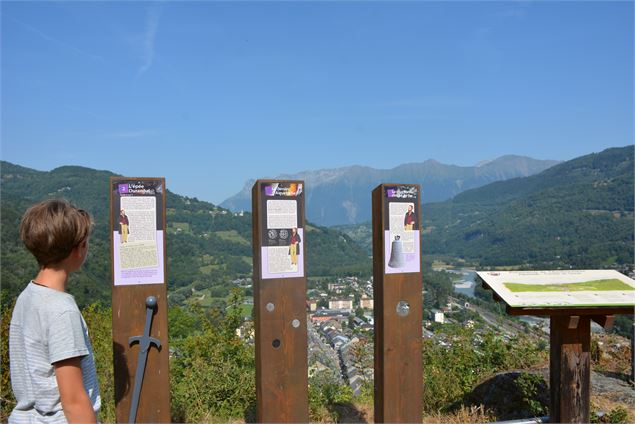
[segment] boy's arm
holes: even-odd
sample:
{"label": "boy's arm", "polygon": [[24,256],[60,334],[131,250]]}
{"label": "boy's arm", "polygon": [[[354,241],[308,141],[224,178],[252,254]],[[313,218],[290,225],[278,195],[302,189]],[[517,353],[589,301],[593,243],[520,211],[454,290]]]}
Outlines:
{"label": "boy's arm", "polygon": [[84,388],[82,374],[81,361],[81,357],[75,357],[59,361],[53,364],[55,368],[56,378],[60,394],[62,406],[66,418],[69,423],[96,423],[97,421],[90,399]]}

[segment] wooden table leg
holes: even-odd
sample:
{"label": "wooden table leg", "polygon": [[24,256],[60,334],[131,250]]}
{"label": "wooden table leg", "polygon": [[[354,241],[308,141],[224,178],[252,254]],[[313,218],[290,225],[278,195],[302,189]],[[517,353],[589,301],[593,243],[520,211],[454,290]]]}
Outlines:
{"label": "wooden table leg", "polygon": [[590,318],[586,316],[551,316],[550,343],[550,380],[551,402],[550,414],[551,422],[568,423],[582,423],[589,422],[590,416]]}

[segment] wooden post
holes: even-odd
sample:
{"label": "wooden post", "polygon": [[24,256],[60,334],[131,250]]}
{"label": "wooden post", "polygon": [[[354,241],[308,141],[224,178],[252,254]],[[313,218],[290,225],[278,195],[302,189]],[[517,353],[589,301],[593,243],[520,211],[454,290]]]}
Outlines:
{"label": "wooden post", "polygon": [[373,254],[375,338],[374,349],[375,394],[374,398],[375,422],[422,422],[422,416],[422,302],[420,235],[420,225],[421,219],[419,185],[392,185],[382,184],[372,192],[373,236]]}
{"label": "wooden post", "polygon": [[308,369],[307,346],[305,255],[304,185],[303,181],[281,181],[259,180],[254,184],[252,191],[253,233],[253,261],[256,363],[256,422],[308,422]]}
{"label": "wooden post", "polygon": [[589,422],[590,416],[590,316],[551,315],[550,320],[550,371],[551,403],[550,418],[551,422],[564,423],[582,423]]}
{"label": "wooden post", "polygon": [[[167,305],[165,243],[165,180],[161,178],[127,178],[111,177],[110,182],[110,205],[111,253],[113,282],[112,295],[112,318],[114,374],[116,417],[117,422],[129,422],[136,378],[143,378],[140,389],[137,413],[133,422],[161,423],[171,422],[170,408],[169,355],[167,324]],[[149,336],[156,340],[148,346],[144,374],[137,376],[140,349],[143,343],[131,342],[130,337],[143,337],[148,315],[152,317]],[[157,299],[150,315],[146,301],[150,295]],[[160,347],[156,347],[156,341],[160,342]]]}

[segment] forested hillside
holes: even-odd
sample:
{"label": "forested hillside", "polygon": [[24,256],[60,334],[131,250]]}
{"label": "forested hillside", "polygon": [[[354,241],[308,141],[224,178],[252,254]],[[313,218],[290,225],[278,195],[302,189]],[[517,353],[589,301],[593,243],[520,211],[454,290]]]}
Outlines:
{"label": "forested hillside", "polygon": [[[19,239],[19,222],[24,211],[32,204],[45,198],[64,197],[93,214],[95,224],[88,260],[81,271],[71,276],[69,289],[81,306],[100,301],[109,305],[111,284],[109,223],[108,219],[109,197],[108,180],[114,173],[73,166],[60,167],[49,172],[40,172],[2,161],[1,211],[2,227],[1,275],[3,299],[8,300],[15,296],[36,273],[37,267],[35,260],[23,247]],[[230,282],[238,278],[251,279],[251,214],[235,214],[209,203],[167,192],[167,223],[168,287],[172,302],[181,303],[191,294],[193,289],[213,289],[218,298],[226,297],[229,292]],[[311,276],[351,273],[366,274],[370,273],[370,260],[367,254],[348,237],[336,231],[307,224],[307,273]]]}
{"label": "forested hillside", "polygon": [[473,261],[483,266],[518,265],[530,266],[587,268],[632,266],[634,225],[633,214],[634,195],[633,146],[627,146],[585,156],[557,165],[537,175],[495,183],[459,194],[451,201],[424,206],[424,253],[460,257]]}

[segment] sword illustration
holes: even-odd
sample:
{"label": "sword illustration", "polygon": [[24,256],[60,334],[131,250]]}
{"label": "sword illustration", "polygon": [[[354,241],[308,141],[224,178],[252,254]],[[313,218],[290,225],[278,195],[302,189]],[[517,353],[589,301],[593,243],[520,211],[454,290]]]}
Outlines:
{"label": "sword illustration", "polygon": [[138,342],[140,346],[136,371],[135,376],[135,381],[128,423],[135,423],[141,389],[143,381],[148,352],[153,343],[157,349],[161,349],[161,344],[159,340],[150,336],[150,331],[152,323],[153,313],[157,305],[157,299],[153,296],[148,296],[145,301],[146,307],[146,318],[144,332],[142,336],[134,336],[129,338],[129,345]]}

